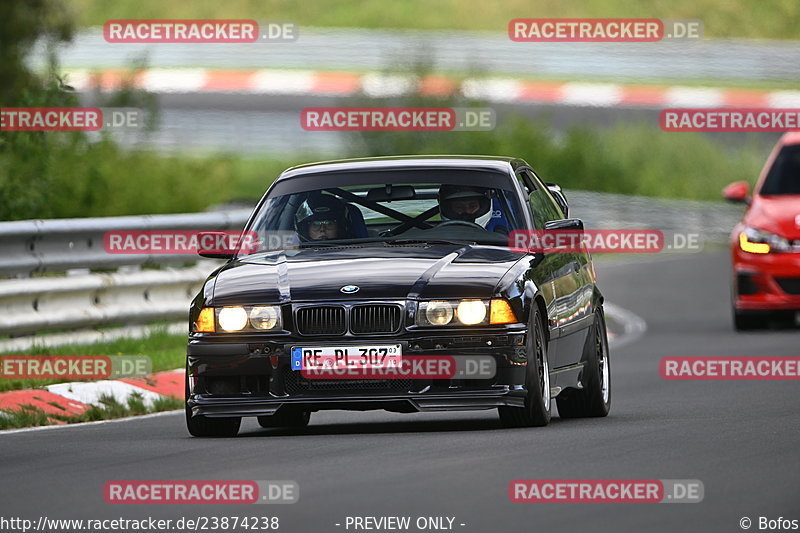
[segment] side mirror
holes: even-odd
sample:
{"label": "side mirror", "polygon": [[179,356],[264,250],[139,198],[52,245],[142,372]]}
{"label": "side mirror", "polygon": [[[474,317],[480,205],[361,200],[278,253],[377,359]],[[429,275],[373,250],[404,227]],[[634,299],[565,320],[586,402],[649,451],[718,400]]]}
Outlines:
{"label": "side mirror", "polygon": [[547,221],[544,225],[544,230],[536,230],[525,232],[512,231],[511,239],[515,244],[514,249],[523,249],[533,253],[582,253],[582,244],[584,232],[584,226],[582,220],[576,218]]}
{"label": "side mirror", "polygon": [[749,184],[744,181],[739,181],[730,184],[724,188],[722,192],[725,199],[731,202],[750,204],[749,191]]}
{"label": "side mirror", "polygon": [[545,184],[552,195],[558,204],[565,218],[569,218],[570,211],[567,199],[563,192],[561,187],[557,184],[549,182]]}
{"label": "side mirror", "polygon": [[544,228],[546,230],[568,230],[584,232],[584,225],[581,219],[571,218],[572,219],[567,219],[550,221],[546,222]]}
{"label": "side mirror", "polygon": [[207,258],[218,259],[231,259],[236,251],[227,247],[230,240],[230,232],[216,231],[203,231],[197,233],[197,252],[199,256]]}
{"label": "side mirror", "polygon": [[509,237],[509,248],[515,252],[540,253],[582,253],[584,249],[583,245],[584,225],[581,219],[573,218],[571,219],[562,219],[545,222],[543,229],[525,230],[511,230]]}

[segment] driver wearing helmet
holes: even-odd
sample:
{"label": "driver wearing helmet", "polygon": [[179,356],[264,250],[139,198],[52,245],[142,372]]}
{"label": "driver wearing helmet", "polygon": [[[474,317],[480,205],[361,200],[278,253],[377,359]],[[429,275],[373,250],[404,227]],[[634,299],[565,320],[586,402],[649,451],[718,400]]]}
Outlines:
{"label": "driver wearing helmet", "polygon": [[444,184],[440,187],[438,195],[439,206],[441,215],[444,220],[455,220],[476,223],[477,219],[489,213],[491,206],[491,191],[486,188],[473,186]]}
{"label": "driver wearing helmet", "polygon": [[296,230],[302,241],[312,241],[348,238],[349,231],[345,205],[340,199],[327,195],[318,195],[308,199],[308,205],[311,210],[311,214],[296,222]]}

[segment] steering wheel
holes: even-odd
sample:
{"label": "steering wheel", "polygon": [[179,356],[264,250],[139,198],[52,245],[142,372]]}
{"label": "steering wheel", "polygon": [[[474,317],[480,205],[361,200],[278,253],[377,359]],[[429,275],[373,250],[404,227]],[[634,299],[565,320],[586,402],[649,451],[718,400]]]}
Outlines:
{"label": "steering wheel", "polygon": [[436,226],[437,230],[439,228],[450,226],[463,226],[468,227],[473,229],[477,228],[485,231],[485,228],[478,224],[474,222],[465,221],[459,220],[447,220],[449,221],[442,222]]}

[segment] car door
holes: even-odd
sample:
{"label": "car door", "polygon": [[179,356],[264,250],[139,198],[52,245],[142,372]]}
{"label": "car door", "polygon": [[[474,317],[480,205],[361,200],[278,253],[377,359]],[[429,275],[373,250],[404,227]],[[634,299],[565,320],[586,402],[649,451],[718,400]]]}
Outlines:
{"label": "car door", "polygon": [[[556,315],[557,297],[555,291],[554,274],[560,267],[560,262],[564,259],[557,256],[560,254],[544,254],[541,262],[537,263],[535,268],[537,273],[536,278],[537,284],[545,301],[548,318],[548,326],[550,330],[550,342],[548,346],[548,351],[551,370],[557,366],[558,336],[557,321],[552,319]],[[537,187],[531,173],[524,168],[516,170],[516,176],[524,193],[527,197],[526,204],[531,216],[532,229],[536,231],[542,231],[547,220],[540,206],[540,197],[534,196],[537,191]]]}
{"label": "car door", "polygon": [[[585,339],[591,311],[590,307],[593,283],[588,256],[578,251],[547,253],[552,270],[551,274],[553,299],[550,315],[556,322],[555,327],[558,339],[556,350],[551,356],[551,363],[554,368],[569,366],[580,362],[582,349]],[[544,184],[533,171],[525,170],[536,189],[530,193],[529,200],[535,221],[543,227],[548,222],[564,219],[563,211]]]}

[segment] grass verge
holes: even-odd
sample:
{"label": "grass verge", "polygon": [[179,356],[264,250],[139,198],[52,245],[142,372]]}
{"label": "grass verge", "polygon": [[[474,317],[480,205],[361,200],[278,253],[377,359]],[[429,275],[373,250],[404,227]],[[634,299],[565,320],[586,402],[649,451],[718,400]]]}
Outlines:
{"label": "grass verge", "polygon": [[[53,348],[45,348],[24,352],[18,352],[13,355],[105,355],[109,356],[122,355],[145,355],[151,359],[153,372],[165,371],[183,368],[185,361],[186,335],[176,335],[170,334],[165,331],[158,331],[145,338],[139,339],[123,338],[111,342],[86,345],[72,345]],[[75,379],[61,380],[1,379],[0,380],[0,392],[43,387],[47,385],[75,381]]]}
{"label": "grass verge", "polygon": [[92,406],[83,413],[76,416],[47,414],[33,406],[24,406],[17,410],[3,412],[0,416],[0,430],[38,426],[52,425],[61,423],[70,424],[128,417],[178,409],[183,408],[183,400],[169,397],[164,397],[154,400],[151,405],[146,405],[141,395],[135,393],[130,396],[124,404],[109,396],[100,397],[100,405]]}
{"label": "grass verge", "polygon": [[387,29],[396,28],[434,30],[486,30],[505,33],[509,20],[515,18],[698,18],[703,21],[706,37],[718,38],[723,37],[782,39],[797,39],[797,27],[800,20],[800,4],[795,0],[764,0],[757,2],[742,2],[738,0],[672,0],[668,2],[649,0],[634,2],[627,0],[587,0],[572,3],[547,0],[503,0],[492,2],[481,0],[437,0],[433,6],[429,0],[407,0],[403,2],[386,2],[382,0],[345,1],[339,0],[317,0],[313,2],[297,2],[290,0],[197,0],[191,3],[165,2],[158,0],[72,0],[71,5],[80,26],[97,26],[109,19],[203,19],[208,18],[274,20],[292,20],[301,26],[300,39],[303,26]]}

